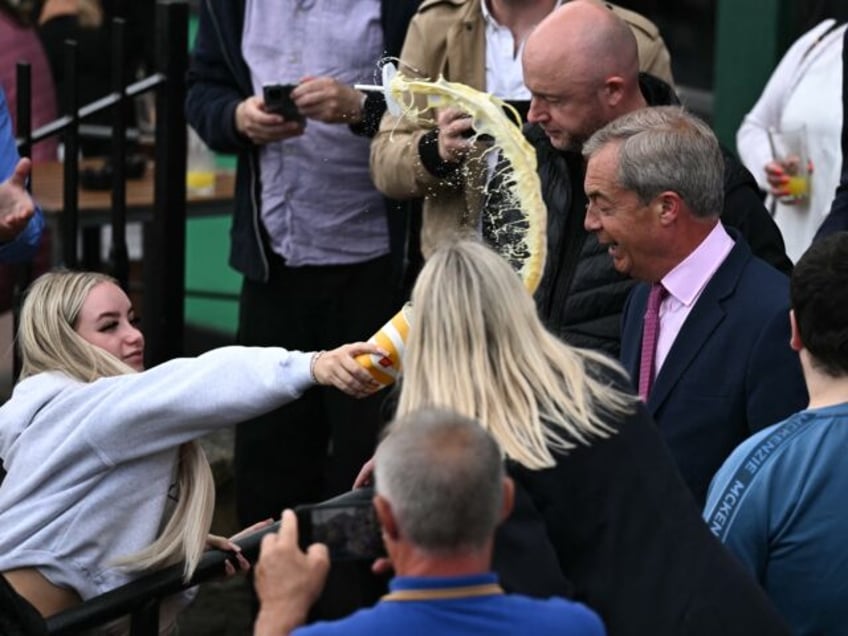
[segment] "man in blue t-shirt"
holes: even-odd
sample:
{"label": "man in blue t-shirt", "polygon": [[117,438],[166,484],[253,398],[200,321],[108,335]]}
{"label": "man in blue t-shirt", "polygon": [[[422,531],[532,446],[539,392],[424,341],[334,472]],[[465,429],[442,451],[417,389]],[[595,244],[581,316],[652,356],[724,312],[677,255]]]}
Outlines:
{"label": "man in blue t-shirt", "polygon": [[253,636],[289,634],[300,636],[350,634],[422,636],[480,634],[512,634],[600,636],[606,633],[599,616],[583,605],[558,598],[542,600],[504,593],[490,567],[495,528],[511,511],[514,493],[512,481],[505,475],[501,454],[495,442],[476,421],[442,410],[422,410],[395,421],[375,456],[376,495],[373,502],[382,530],[384,544],[397,574],[390,584],[390,592],[378,604],[340,620],[301,627],[311,603],[319,596],[329,565],[326,547],[315,543],[305,553],[298,549],[296,516],[290,511],[284,511],[280,532],[264,537],[256,573],[256,588],[261,604]]}
{"label": "man in blue t-shirt", "polygon": [[17,262],[31,258],[37,247],[44,224],[42,215],[25,188],[31,165],[29,159],[20,159],[18,153],[7,104],[2,90],[0,90],[0,182],[0,250],[0,262]]}
{"label": "man in blue t-shirt", "polygon": [[840,232],[813,244],[796,265],[791,280],[791,346],[799,354],[810,399],[808,408],[744,441],[718,471],[711,485],[704,514],[709,527],[751,571],[792,626],[794,634],[848,634],[848,552],[845,548],[845,538],[848,534],[848,507],[844,501],[848,490],[848,462],[844,461],[848,440],[848,232]]}

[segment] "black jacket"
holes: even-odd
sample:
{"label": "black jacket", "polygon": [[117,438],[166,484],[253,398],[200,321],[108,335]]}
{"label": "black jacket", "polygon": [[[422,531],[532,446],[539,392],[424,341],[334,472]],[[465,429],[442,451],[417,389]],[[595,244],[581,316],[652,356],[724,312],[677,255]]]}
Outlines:
{"label": "black jacket", "polygon": [[848,231],[848,30],[846,30],[843,40],[842,57],[843,62],[842,87],[842,127],[841,138],[842,164],[840,180],[830,212],[816,233],[815,240],[836,232]]}
{"label": "black jacket", "polygon": [[[258,147],[236,130],[234,113],[238,104],[253,94],[250,73],[241,53],[241,46],[245,6],[244,0],[201,0],[198,30],[187,78],[186,119],[210,148],[217,151],[238,154],[235,203],[231,233],[230,265],[251,280],[268,281],[267,242],[260,219],[260,195],[261,191]],[[409,22],[421,0],[382,0],[382,24],[387,55],[397,57],[401,49]],[[385,108],[385,102],[379,94],[371,94],[366,102],[363,123],[353,128],[355,133],[370,136],[375,134]],[[405,229],[402,214],[389,211],[395,205],[386,201],[392,254],[399,260],[404,250]]]}
{"label": "black jacket", "polygon": [[[583,192],[584,162],[580,153],[555,150],[539,125],[528,125],[525,130],[526,137],[536,150],[543,197],[548,210],[548,256],[543,277],[535,296],[541,317],[550,330],[572,345],[606,351],[617,358],[619,352],[621,311],[634,281],[618,273],[614,268],[606,249],[600,246],[595,236],[583,228],[586,198]],[[779,230],[763,205],[755,178],[727,149],[722,148],[725,161],[725,197],[721,220],[725,225],[737,228],[755,254],[778,269],[788,274],[792,268]],[[649,106],[680,104],[677,96],[667,84],[643,72],[640,76],[640,86]]]}
{"label": "black jacket", "polygon": [[[516,485],[516,503],[513,512],[497,532],[493,564],[506,590],[542,597],[563,593],[589,605],[601,615],[609,636],[704,636],[785,635],[789,630],[760,587],[709,531],[652,419],[640,402],[632,416],[606,416],[606,423],[615,431],[606,439],[594,438],[588,446],[580,444],[569,452],[555,451],[555,467],[533,471],[511,462],[507,468]],[[620,385],[625,380],[603,370],[603,381]]]}

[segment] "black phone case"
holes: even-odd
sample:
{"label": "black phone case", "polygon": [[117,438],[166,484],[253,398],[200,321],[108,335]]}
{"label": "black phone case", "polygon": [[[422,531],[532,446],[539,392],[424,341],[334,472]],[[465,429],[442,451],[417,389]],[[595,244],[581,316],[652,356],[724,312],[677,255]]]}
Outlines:
{"label": "black phone case", "polygon": [[282,115],[288,121],[297,121],[301,122],[304,120],[303,116],[299,111],[291,97],[291,91],[297,86],[293,84],[276,84],[263,86],[263,97],[267,111]]}

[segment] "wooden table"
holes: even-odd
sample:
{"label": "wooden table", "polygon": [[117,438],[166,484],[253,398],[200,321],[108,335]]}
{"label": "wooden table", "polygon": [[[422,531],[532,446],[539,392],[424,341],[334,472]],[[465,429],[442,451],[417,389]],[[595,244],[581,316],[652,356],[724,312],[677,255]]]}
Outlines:
{"label": "wooden table", "polygon": [[[47,215],[62,213],[63,207],[64,169],[62,162],[41,162],[33,165],[32,176],[32,191],[35,198]],[[216,174],[214,193],[207,195],[199,195],[187,192],[187,214],[191,216],[214,215],[231,212],[235,186],[235,175],[231,172],[220,172]],[[136,179],[127,179],[126,184],[126,193],[128,222],[149,220],[152,210],[154,195],[154,182],[155,166],[150,162],[142,178]],[[80,187],[79,194],[80,225],[92,224],[102,224],[108,221],[108,213],[111,208],[111,190],[91,190]],[[86,162],[81,165],[81,169],[92,163]]]}
{"label": "wooden table", "polygon": [[[46,220],[53,233],[53,263],[61,262],[61,240],[64,187],[64,165],[60,162],[41,162],[33,165],[32,176],[32,190],[34,198],[44,211]],[[80,262],[91,267],[100,260],[100,228],[110,223],[111,199],[111,190],[91,190],[80,187],[78,193],[79,227],[83,235],[83,247]],[[208,195],[200,195],[188,192],[186,202],[186,213],[188,217],[227,215],[232,213],[235,184],[234,173],[221,171],[216,174],[214,192]],[[150,162],[142,178],[126,180],[127,223],[149,222],[153,215],[155,165]],[[90,161],[81,162],[80,168],[95,165],[100,161]]]}

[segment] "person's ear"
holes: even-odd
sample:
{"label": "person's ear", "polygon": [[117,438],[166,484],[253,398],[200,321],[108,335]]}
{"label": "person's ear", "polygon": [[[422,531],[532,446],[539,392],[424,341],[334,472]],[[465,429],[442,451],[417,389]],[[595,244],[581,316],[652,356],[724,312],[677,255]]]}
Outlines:
{"label": "person's ear", "polygon": [[665,226],[669,226],[676,222],[681,210],[682,201],[679,195],[673,191],[665,191],[655,197],[653,205],[654,205],[661,225]]}
{"label": "person's ear", "polygon": [[514,507],[515,491],[515,486],[513,481],[510,477],[506,476],[504,478],[502,487],[503,491],[500,521],[503,521],[507,519],[511,513]]}
{"label": "person's ear", "polygon": [[790,346],[794,351],[799,352],[804,348],[804,344],[802,341],[794,310],[790,309],[789,316],[791,329]]}
{"label": "person's ear", "polygon": [[623,78],[619,76],[611,76],[604,81],[603,97],[608,107],[615,108],[622,102],[624,95],[624,88],[625,84]]}
{"label": "person's ear", "polygon": [[373,502],[378,520],[385,536],[392,541],[397,541],[399,537],[399,529],[391,505],[387,499],[378,494],[373,497]]}

